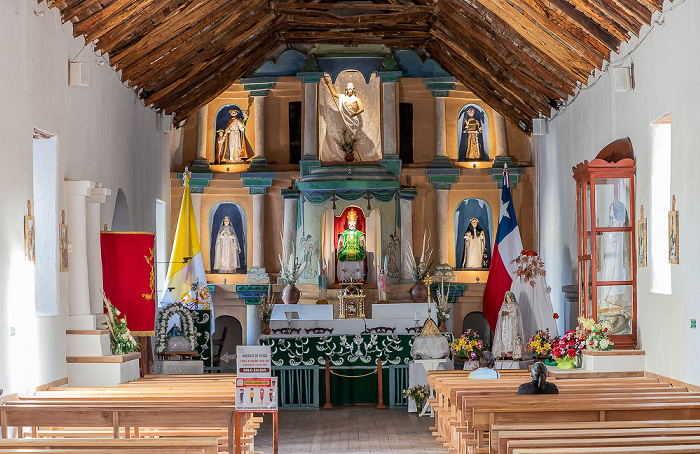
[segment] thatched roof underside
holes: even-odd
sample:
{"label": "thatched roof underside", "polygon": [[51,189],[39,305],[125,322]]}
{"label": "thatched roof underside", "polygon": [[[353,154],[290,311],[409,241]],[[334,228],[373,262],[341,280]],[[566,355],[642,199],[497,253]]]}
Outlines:
{"label": "thatched roof underside", "polygon": [[664,0],[376,0],[372,2],[350,3],[315,1],[272,2],[267,0],[46,0],[49,6],[59,8],[63,20],[72,22],[74,36],[82,35],[100,51],[108,54],[110,64],[121,72],[121,79],[137,90],[145,103],[182,119],[207,104],[240,78],[251,74],[275,48],[285,44],[383,44],[392,48],[422,49],[476,95],[513,122],[527,125],[541,113],[547,114],[572,94],[578,83],[586,83],[589,74],[619,49],[620,43],[639,33],[641,27],[651,22],[653,12],[661,9]]}

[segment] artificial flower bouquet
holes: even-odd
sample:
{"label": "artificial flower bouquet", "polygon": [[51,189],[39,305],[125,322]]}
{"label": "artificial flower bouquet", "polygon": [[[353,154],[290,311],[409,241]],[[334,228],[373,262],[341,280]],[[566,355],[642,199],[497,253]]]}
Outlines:
{"label": "artificial flower bouquet", "polygon": [[106,310],[104,314],[106,320],[104,324],[109,329],[110,335],[110,343],[112,354],[119,355],[135,352],[139,350],[139,345],[131,334],[127,326],[126,316],[120,317],[122,314],[111,302],[106,296],[103,290],[103,303]]}
{"label": "artificial flower bouquet", "polygon": [[430,393],[430,388],[426,385],[420,385],[418,384],[408,389],[403,390],[403,397],[412,399],[415,403],[417,408],[417,412],[420,414],[424,404]]}
{"label": "artificial flower bouquet", "polygon": [[527,351],[533,352],[534,357],[541,359],[546,359],[551,356],[553,347],[559,340],[557,336],[551,336],[548,329],[544,330],[538,330],[530,339],[526,347]]}
{"label": "artificial flower bouquet", "polygon": [[571,369],[575,367],[574,363],[577,357],[586,346],[586,338],[579,330],[570,330],[555,343],[552,350],[552,357],[556,359],[558,368],[567,369]]}
{"label": "artificial flower bouquet", "polygon": [[585,338],[586,348],[587,350],[604,351],[610,350],[614,347],[614,343],[609,340],[607,333],[610,328],[609,322],[597,322],[593,319],[588,319],[580,316],[578,319],[579,326],[579,330]]}
{"label": "artificial flower bouquet", "polygon": [[460,337],[453,340],[450,346],[452,353],[457,360],[475,360],[487,349],[476,331],[468,328]]}

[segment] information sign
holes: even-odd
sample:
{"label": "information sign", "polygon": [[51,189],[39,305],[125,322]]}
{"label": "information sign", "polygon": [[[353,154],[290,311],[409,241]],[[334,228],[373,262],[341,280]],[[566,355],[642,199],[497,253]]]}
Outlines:
{"label": "information sign", "polygon": [[236,411],[243,413],[272,413],[278,411],[278,401],[277,397],[278,381],[278,377],[270,377],[266,378],[236,378]]}
{"label": "information sign", "polygon": [[236,360],[237,366],[237,377],[242,378],[248,378],[271,377],[271,351],[270,346],[237,346],[237,356]]}

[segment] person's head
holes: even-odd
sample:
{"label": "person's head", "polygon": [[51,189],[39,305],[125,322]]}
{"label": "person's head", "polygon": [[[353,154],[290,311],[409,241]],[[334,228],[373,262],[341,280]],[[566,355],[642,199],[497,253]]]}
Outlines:
{"label": "person's head", "polygon": [[225,216],[223,220],[223,225],[228,226],[231,224],[230,219],[228,216]]}
{"label": "person's head", "polygon": [[532,380],[538,388],[542,389],[546,388],[545,387],[547,372],[547,368],[545,364],[541,362],[538,362],[533,365],[531,372]]}
{"label": "person's head", "polygon": [[479,236],[480,234],[483,230],[479,224],[479,220],[476,218],[471,218],[469,224],[467,228],[467,231],[471,232],[475,237]]}
{"label": "person's head", "polygon": [[475,116],[474,115],[475,111],[474,108],[470,108],[472,107],[468,108],[467,113],[469,117]]}
{"label": "person's head", "polygon": [[479,359],[479,367],[484,367],[492,369],[496,368],[495,367],[495,359],[492,353],[488,351],[484,351],[481,355]]}
{"label": "person's head", "polygon": [[511,304],[515,302],[515,296],[513,292],[507,291],[504,298],[507,302],[511,303]]}
{"label": "person's head", "polygon": [[476,228],[479,222],[477,218],[472,218],[470,221],[471,225],[475,228]]}
{"label": "person's head", "polygon": [[356,228],[358,216],[356,212],[354,210],[350,210],[352,211],[349,211],[347,217],[348,225],[348,229],[352,231],[354,231]]}
{"label": "person's head", "polygon": [[351,82],[349,82],[346,87],[345,93],[347,96],[351,96],[355,94],[355,88],[353,83]]}

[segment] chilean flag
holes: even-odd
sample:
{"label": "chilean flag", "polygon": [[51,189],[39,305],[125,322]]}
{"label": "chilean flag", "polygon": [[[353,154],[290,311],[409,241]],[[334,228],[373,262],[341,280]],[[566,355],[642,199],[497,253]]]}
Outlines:
{"label": "chilean flag", "polygon": [[488,278],[483,299],[483,312],[492,329],[495,329],[499,311],[502,304],[505,292],[509,290],[511,286],[516,266],[512,261],[517,258],[523,249],[510,190],[508,169],[506,164],[503,171],[503,182],[501,198],[500,212],[494,248],[490,264]]}

